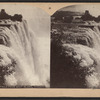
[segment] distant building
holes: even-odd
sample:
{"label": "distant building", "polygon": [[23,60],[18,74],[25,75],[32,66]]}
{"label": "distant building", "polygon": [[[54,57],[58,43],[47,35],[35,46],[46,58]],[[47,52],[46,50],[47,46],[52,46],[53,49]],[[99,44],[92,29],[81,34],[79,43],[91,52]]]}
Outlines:
{"label": "distant building", "polygon": [[77,16],[73,16],[73,20],[76,20],[81,18],[83,16],[78,15]]}
{"label": "distant building", "polygon": [[75,23],[79,23],[83,21],[81,18],[83,16],[76,15],[78,16],[73,16],[73,18],[72,22]]}

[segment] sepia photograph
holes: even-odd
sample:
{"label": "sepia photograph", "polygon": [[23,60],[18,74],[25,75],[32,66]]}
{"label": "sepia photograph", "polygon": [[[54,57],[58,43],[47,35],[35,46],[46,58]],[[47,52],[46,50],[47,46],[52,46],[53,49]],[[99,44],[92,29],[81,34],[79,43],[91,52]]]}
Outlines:
{"label": "sepia photograph", "polygon": [[100,3],[96,4],[96,3],[55,3],[42,3],[29,2],[25,3],[16,3],[0,3],[0,97],[25,97],[23,98],[31,97],[29,98],[38,97],[60,97],[58,98],[65,97],[100,97],[100,64],[99,66],[100,60],[100,54],[99,56],[100,44]]}
{"label": "sepia photograph", "polygon": [[51,17],[51,81],[50,79],[51,84],[51,88],[94,88],[99,89],[100,87],[100,5],[94,4],[82,4],[80,5],[73,5],[65,7],[62,8],[56,11]]}
{"label": "sepia photograph", "polygon": [[49,14],[48,14],[44,11],[41,9],[37,7],[27,5],[15,4],[1,4],[0,7],[0,88],[46,88],[50,87],[50,63],[49,61],[50,57],[50,32],[50,19]]}

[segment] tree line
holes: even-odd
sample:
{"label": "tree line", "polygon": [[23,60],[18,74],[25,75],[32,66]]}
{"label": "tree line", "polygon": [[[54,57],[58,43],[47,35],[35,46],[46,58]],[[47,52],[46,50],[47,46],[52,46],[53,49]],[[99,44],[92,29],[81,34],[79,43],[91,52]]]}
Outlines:
{"label": "tree line", "polygon": [[[73,17],[76,13],[68,11],[67,12],[65,11],[58,11],[60,12],[56,12],[52,17],[55,17],[54,21],[58,21],[70,23],[71,21],[72,23]],[[91,21],[100,22],[100,15],[97,17],[92,16],[87,9],[84,14],[80,14],[81,18],[80,19],[84,21]],[[77,16],[77,15],[76,14],[76,16]]]}
{"label": "tree line", "polygon": [[11,19],[13,21],[20,21],[21,23],[22,19],[22,15],[20,14],[16,14],[13,16],[10,15],[5,12],[5,9],[2,9],[0,13],[0,17],[1,21],[3,19]]}

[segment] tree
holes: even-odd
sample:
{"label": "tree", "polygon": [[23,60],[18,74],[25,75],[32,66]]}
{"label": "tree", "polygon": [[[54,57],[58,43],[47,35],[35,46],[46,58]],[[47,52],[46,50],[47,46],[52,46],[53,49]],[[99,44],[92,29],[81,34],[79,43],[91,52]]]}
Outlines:
{"label": "tree", "polygon": [[95,16],[94,18],[92,15],[91,16],[88,10],[86,10],[84,15],[81,17],[83,21],[90,21],[94,20]]}
{"label": "tree", "polygon": [[73,16],[65,16],[63,21],[67,23],[71,23],[73,19]]}

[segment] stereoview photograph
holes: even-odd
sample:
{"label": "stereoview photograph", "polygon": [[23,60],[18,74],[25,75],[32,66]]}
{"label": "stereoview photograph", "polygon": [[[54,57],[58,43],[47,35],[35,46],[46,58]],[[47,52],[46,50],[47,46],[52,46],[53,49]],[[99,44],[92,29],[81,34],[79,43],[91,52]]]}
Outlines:
{"label": "stereoview photograph", "polygon": [[51,17],[51,81],[50,79],[51,84],[51,88],[100,88],[100,5],[93,4],[89,5],[89,4],[84,5],[80,4],[82,5],[77,5],[69,6],[62,8],[55,12]]}
{"label": "stereoview photograph", "polygon": [[50,48],[50,42],[49,44],[50,38],[50,18],[48,14],[46,12],[39,8],[33,6],[14,4],[9,4],[3,5],[5,4],[0,4],[0,49],[0,88],[27,88],[25,87],[32,88],[43,88],[50,87],[50,61],[49,63],[50,56],[49,52]]}

